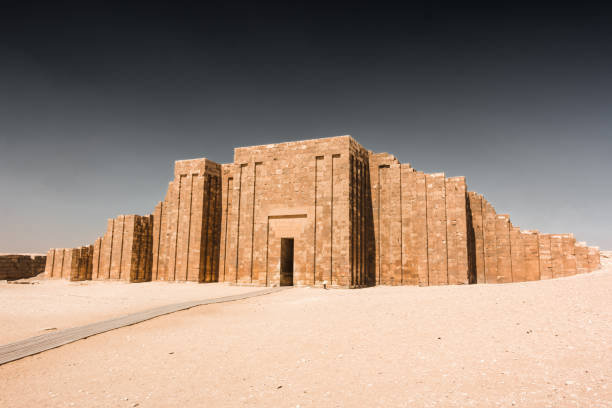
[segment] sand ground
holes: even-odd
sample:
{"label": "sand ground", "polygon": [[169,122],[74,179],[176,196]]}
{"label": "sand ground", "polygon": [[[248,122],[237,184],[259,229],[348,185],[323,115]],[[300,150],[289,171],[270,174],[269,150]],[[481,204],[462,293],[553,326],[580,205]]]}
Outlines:
{"label": "sand ground", "polygon": [[91,323],[159,306],[186,301],[220,297],[261,289],[259,288],[231,286],[217,283],[204,285],[190,282],[179,283],[151,282],[132,284],[121,282],[106,282],[100,281],[70,282],[62,280],[45,280],[32,278],[21,280],[19,284],[5,282],[0,285],[0,344],[5,344],[53,331]]}
{"label": "sand ground", "polygon": [[[553,280],[517,284],[428,287],[379,287],[357,290],[331,290],[299,288],[237,302],[198,307],[85,339],[47,352],[0,366],[0,407],[67,406],[90,407],[232,407],[255,406],[278,407],[514,407],[612,407],[612,265],[603,269],[589,274]],[[2,328],[8,327],[2,316]]]}

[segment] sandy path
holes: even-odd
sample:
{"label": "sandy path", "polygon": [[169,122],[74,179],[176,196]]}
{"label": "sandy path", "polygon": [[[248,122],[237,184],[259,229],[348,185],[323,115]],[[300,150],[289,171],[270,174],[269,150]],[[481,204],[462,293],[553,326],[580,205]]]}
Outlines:
{"label": "sandy path", "polygon": [[48,329],[63,329],[81,325],[173,303],[231,295],[259,289],[250,287],[239,287],[216,283],[212,284],[152,282],[133,284],[118,282],[71,282],[55,280],[42,280],[28,279],[38,284],[0,284],[0,345],[50,332]]}
{"label": "sandy path", "polygon": [[155,407],[178,406],[255,406],[302,407],[343,406],[420,407],[447,406],[612,407],[612,268],[590,274],[548,281],[514,284],[435,287],[378,287],[360,290],[329,290],[298,288],[263,297],[228,304],[199,307],[87,339],[0,367],[0,406],[15,407],[42,406],[126,406]]}

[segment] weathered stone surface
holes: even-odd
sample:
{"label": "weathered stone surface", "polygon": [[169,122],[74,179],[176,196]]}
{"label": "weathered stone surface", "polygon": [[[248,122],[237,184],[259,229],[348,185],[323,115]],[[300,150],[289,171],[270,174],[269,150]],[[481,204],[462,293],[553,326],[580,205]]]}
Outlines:
{"label": "weathered stone surface", "polygon": [[576,274],[576,269],[575,246],[575,239],[572,234],[564,234],[562,238],[563,262],[564,276],[571,276]]}
{"label": "weathered stone surface", "polygon": [[424,173],[416,171],[415,175],[416,199],[416,209],[414,213],[413,223],[414,227],[412,237],[415,247],[415,255],[419,279],[419,285],[424,286],[429,284],[429,270],[427,216],[427,192],[426,177]]}
{"label": "weathered stone surface", "polygon": [[92,276],[93,245],[70,249],[71,254],[70,281],[76,281],[91,280]]}
{"label": "weathered stone surface", "polygon": [[88,280],[92,279],[94,246],[90,245],[77,248],[58,248],[49,250],[47,256],[47,261],[45,267],[45,277],[48,279],[62,279],[76,281]]}
{"label": "weathered stone surface", "polygon": [[509,215],[505,214],[497,214],[495,221],[496,247],[497,263],[497,272],[496,279],[497,283],[508,283],[512,282],[512,270],[511,251]]}
{"label": "weathered stone surface", "polygon": [[540,234],[539,237],[540,275],[540,279],[552,279],[553,277],[552,255],[551,246],[551,234]]}
{"label": "weathered stone surface", "polygon": [[588,260],[588,249],[585,242],[577,242],[575,247],[576,263],[576,269],[578,274],[586,273],[590,271]]}
{"label": "weathered stone surface", "polygon": [[511,225],[510,229],[511,257],[512,281],[514,282],[527,281],[527,275],[525,265],[525,253],[520,228]]}
{"label": "weathered stone surface", "polygon": [[468,231],[467,224],[468,220],[467,213],[467,187],[464,177],[454,177],[446,179],[445,184],[446,195],[447,243],[448,284],[466,284],[470,283],[470,275],[468,259]]}
{"label": "weathered stone surface", "polygon": [[132,282],[150,281],[152,268],[154,215],[145,216],[135,215],[121,215],[113,219],[108,219],[107,231],[103,237],[97,239],[92,248],[92,273],[90,279],[97,280],[120,280]]}
{"label": "weathered stone surface", "polygon": [[[374,248],[373,234],[384,231],[384,239],[390,240],[393,235],[393,248],[400,248],[401,219],[378,218],[378,207],[373,211],[373,201],[399,214],[400,204],[390,202],[390,196],[399,194],[399,182],[379,187],[378,180],[370,178],[375,160],[370,161],[370,153],[348,136],[235,149],[234,164],[223,166],[222,186],[226,196],[222,201],[220,271],[222,280],[240,284],[281,285],[281,238],[294,239],[293,268],[293,284],[302,285],[345,287],[362,286],[382,281],[392,284],[400,284],[402,277],[402,259],[387,246]],[[399,165],[392,170],[398,177],[401,170]],[[384,168],[382,178],[387,179],[389,168]],[[374,187],[370,191],[370,181]]]}
{"label": "weathered stone surface", "polygon": [[538,231],[521,231],[521,238],[524,254],[524,264],[525,280],[528,281],[540,280],[540,265],[539,242],[539,235]]}
{"label": "weathered stone surface", "polygon": [[485,264],[484,231],[483,204],[483,199],[482,195],[472,192],[468,192],[469,204],[470,212],[467,214],[471,217],[468,223],[468,231],[471,231],[473,249],[468,246],[468,253],[472,254],[476,278],[476,283],[485,283]]}
{"label": "weathered stone surface", "polygon": [[218,268],[221,227],[221,165],[206,159],[175,161],[174,179],[169,185],[165,200],[155,207],[151,242],[152,248],[152,280],[211,282],[217,281],[219,272]]}
{"label": "weathered stone surface", "polygon": [[562,235],[551,235],[551,246],[552,268],[552,277],[556,278],[565,276],[563,246],[563,239]]}
{"label": "weathered stone surface", "polygon": [[427,192],[427,220],[428,242],[429,285],[441,285],[448,284],[447,240],[446,229],[447,225],[446,218],[446,200],[445,177],[444,173],[426,174]]}
{"label": "weathered stone surface", "polygon": [[497,270],[498,258],[496,232],[496,212],[492,205],[487,201],[483,199],[483,212],[484,234],[484,254],[485,260],[484,264],[485,270],[484,274],[485,276],[485,283],[497,283]]}
{"label": "weathered stone surface", "polygon": [[0,280],[13,280],[33,277],[45,271],[48,261],[48,256],[41,255],[19,254],[0,254]]}
{"label": "weathered stone surface", "polygon": [[600,254],[599,247],[588,247],[587,255],[589,268],[589,272],[591,272],[599,268],[600,264]]}

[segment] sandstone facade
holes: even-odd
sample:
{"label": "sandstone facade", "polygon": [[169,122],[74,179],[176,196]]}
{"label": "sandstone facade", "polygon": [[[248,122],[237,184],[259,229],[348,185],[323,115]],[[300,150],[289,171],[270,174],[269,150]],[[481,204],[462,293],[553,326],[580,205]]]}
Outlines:
{"label": "sandstone facade", "polygon": [[[51,250],[47,259],[47,274],[50,278],[91,279],[114,279],[136,282],[151,280],[214,282],[218,281],[244,285],[302,285],[350,288],[373,285],[432,285],[515,282],[554,278],[592,271],[599,267],[599,249],[576,241],[572,234],[543,234],[513,225],[508,214],[498,214],[483,195],[468,191],[465,177],[448,177],[443,173],[426,174],[400,162],[390,154],[369,152],[349,136],[239,148],[235,148],[234,163],[218,164],[206,159],[181,160],[175,163],[174,180],[170,182],[165,199],[148,216],[128,215],[109,220],[106,233],[87,249]],[[78,266],[83,262],[92,264],[90,268]]]}

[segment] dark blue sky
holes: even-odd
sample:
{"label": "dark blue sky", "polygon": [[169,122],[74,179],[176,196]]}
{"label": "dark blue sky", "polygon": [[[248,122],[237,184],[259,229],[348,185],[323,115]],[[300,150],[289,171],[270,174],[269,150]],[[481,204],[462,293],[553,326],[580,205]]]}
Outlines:
{"label": "dark blue sky", "polygon": [[148,213],[164,195],[176,159],[206,157],[218,162],[232,162],[233,147],[350,134],[370,150],[389,152],[420,170],[467,176],[469,189],[484,193],[500,213],[509,212],[514,225],[546,232],[574,232],[578,240],[612,249],[612,159],[612,15],[609,10],[583,6],[573,8],[518,5],[478,7],[423,3],[409,8],[370,8],[364,5],[309,7],[306,2],[288,7],[199,6],[188,4],[144,2],[128,6],[89,2],[29,5],[16,1],[2,6],[0,25],[0,252],[41,252],[50,247],[70,247],[93,242],[105,229],[106,219],[121,213]]}

